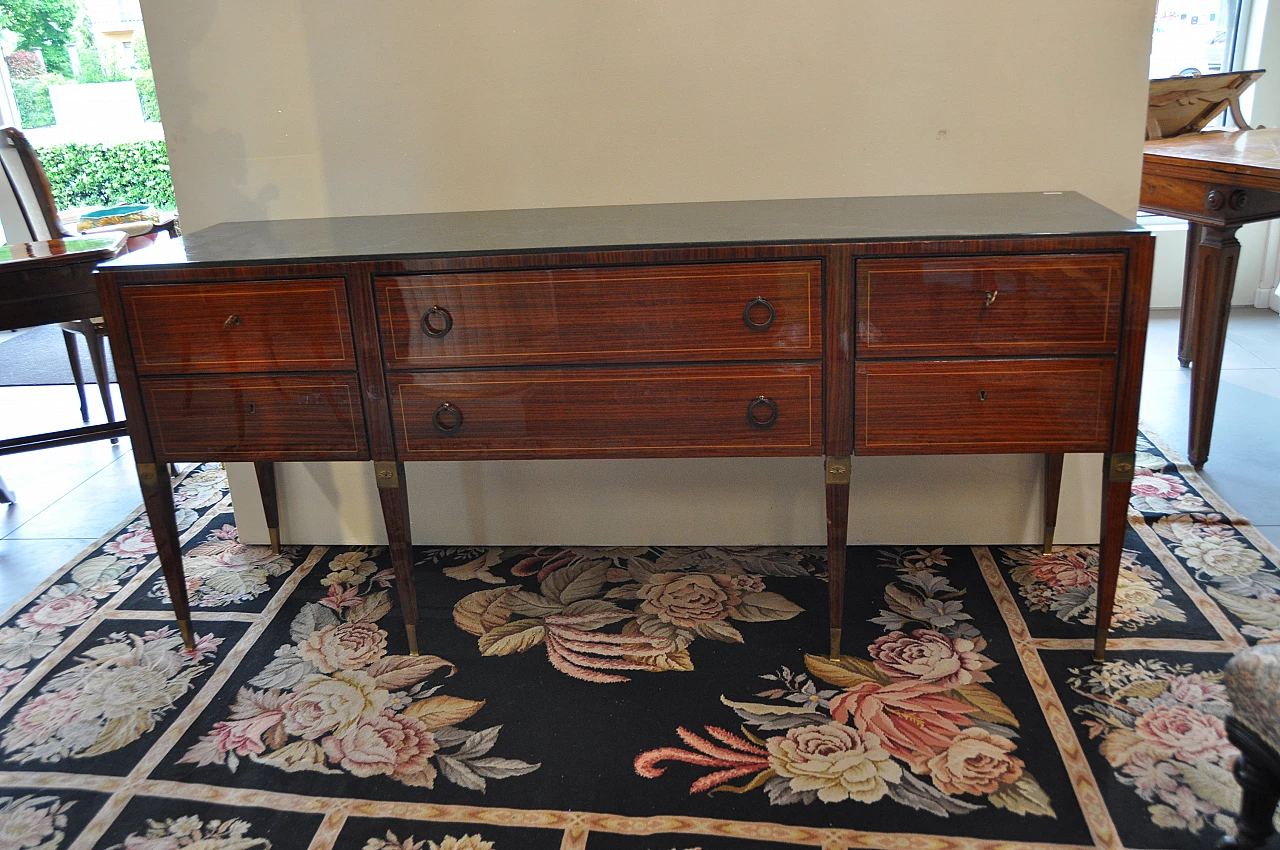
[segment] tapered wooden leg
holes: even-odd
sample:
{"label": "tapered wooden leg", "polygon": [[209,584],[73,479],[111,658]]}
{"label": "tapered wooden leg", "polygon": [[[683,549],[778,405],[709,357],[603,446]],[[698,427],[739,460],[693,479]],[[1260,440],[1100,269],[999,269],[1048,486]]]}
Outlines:
{"label": "tapered wooden leg", "polygon": [[1197,245],[1196,265],[1195,350],[1192,370],[1189,457],[1195,467],[1200,468],[1208,458],[1232,293],[1241,244],[1233,237],[1239,226],[1222,227],[1205,225]]}
{"label": "tapered wooden leg", "polygon": [[846,569],[850,478],[850,457],[833,457],[826,459],[826,508],[828,555],[830,644],[829,657],[833,660],[839,660],[841,653],[845,573]]}
{"label": "tapered wooden leg", "polygon": [[10,504],[15,502],[16,498],[12,491],[8,489],[2,477],[0,477],[0,504]]}
{"label": "tapered wooden leg", "polygon": [[1185,368],[1195,359],[1195,316],[1198,266],[1197,262],[1198,248],[1202,233],[1202,226],[1194,222],[1189,222],[1185,255],[1184,274],[1180,318],[1178,357],[1181,365]]}
{"label": "tapered wooden leg", "polygon": [[279,554],[280,548],[278,502],[274,462],[253,462],[260,492],[261,499],[268,529],[271,550],[272,554]]}
{"label": "tapered wooden leg", "polygon": [[179,534],[177,529],[173,496],[167,469],[164,464],[138,463],[137,468],[142,492],[156,548],[177,623],[187,649],[194,649],[194,639],[181,553]]}
{"label": "tapered wooden leg", "polygon": [[1103,499],[1098,568],[1098,585],[1094,661],[1105,661],[1106,644],[1110,628],[1126,529],[1134,468],[1133,454],[1116,454],[1104,455],[1103,486]]}
{"label": "tapered wooden leg", "polygon": [[[85,330],[85,335],[88,345],[95,378],[108,422],[115,422],[114,410],[110,392],[109,374],[106,363],[105,333],[99,331],[90,320],[84,320],[81,325]],[[112,444],[118,443],[118,438],[112,438]]]}
{"label": "tapered wooden leg", "polygon": [[79,399],[82,421],[87,424],[89,420],[84,382],[76,334],[63,328],[63,337],[70,365]]}
{"label": "tapered wooden leg", "polygon": [[1059,505],[1064,457],[1064,453],[1048,453],[1044,455],[1045,465],[1044,518],[1044,536],[1043,553],[1047,555],[1052,552],[1055,531]]}
{"label": "tapered wooden leg", "polygon": [[410,656],[419,656],[417,637],[418,607],[413,570],[409,510],[403,462],[375,462],[375,476],[384,517],[393,569],[395,574],[408,641]]}

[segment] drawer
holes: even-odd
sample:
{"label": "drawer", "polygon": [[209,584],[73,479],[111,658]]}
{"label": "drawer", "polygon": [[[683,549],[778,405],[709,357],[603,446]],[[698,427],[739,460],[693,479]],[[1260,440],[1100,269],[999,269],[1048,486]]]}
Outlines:
{"label": "drawer", "polygon": [[149,379],[140,382],[147,419],[157,452],[165,459],[234,460],[364,460],[370,457],[356,376],[311,376],[240,376],[219,378]]}
{"label": "drawer", "polygon": [[821,454],[821,368],[819,364],[739,364],[728,366],[664,368],[612,368],[391,374],[388,379],[398,452],[403,459],[459,459],[569,457],[663,457],[805,455]]}
{"label": "drawer", "polygon": [[1125,266],[1124,255],[1100,254],[865,260],[857,262],[855,307],[856,357],[865,358],[948,356],[1102,354],[1116,352]]}
{"label": "drawer", "polygon": [[344,279],[242,282],[201,285],[166,285],[123,288],[121,297],[139,375],[163,374],[351,370],[356,369]]}
{"label": "drawer", "polygon": [[1114,361],[1109,358],[1072,359],[887,362],[857,363],[855,370],[855,454],[866,455],[1104,451],[1108,442],[1113,405]]}
{"label": "drawer", "polygon": [[390,369],[515,365],[671,361],[813,359],[821,358],[821,262],[771,262],[543,270],[418,275],[378,278],[377,293],[385,358]]}

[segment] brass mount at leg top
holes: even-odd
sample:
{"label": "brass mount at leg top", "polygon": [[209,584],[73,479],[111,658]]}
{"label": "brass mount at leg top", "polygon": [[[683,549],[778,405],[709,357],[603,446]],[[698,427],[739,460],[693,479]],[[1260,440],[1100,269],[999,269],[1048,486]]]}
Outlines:
{"label": "brass mount at leg top", "polygon": [[393,461],[389,462],[374,462],[374,469],[375,477],[378,488],[383,489],[394,489],[400,486],[399,476],[396,462]]}
{"label": "brass mount at leg top", "polygon": [[136,467],[140,485],[145,488],[154,488],[160,486],[160,483],[157,464],[153,463],[137,463]]}
{"label": "brass mount at leg top", "polygon": [[849,484],[851,476],[851,457],[828,457],[825,462],[826,484]]}
{"label": "brass mount at leg top", "polygon": [[1134,477],[1136,458],[1133,452],[1126,453],[1113,453],[1110,457],[1110,467],[1108,471],[1108,480],[1114,483],[1131,482]]}

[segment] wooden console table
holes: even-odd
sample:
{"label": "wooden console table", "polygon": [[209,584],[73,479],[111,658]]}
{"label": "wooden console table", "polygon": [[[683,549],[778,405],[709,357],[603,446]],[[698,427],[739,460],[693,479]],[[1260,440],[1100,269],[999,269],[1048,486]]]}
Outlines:
{"label": "wooden console table", "polygon": [[413,579],[404,461],[449,459],[761,456],[825,456],[832,656],[840,654],[851,455],[1044,452],[1049,482],[1045,525],[1053,527],[1063,452],[1105,452],[1098,654],[1106,647],[1132,475],[1153,239],[1130,221],[1074,193],[791,200],[477,212],[222,224],[104,265],[98,277],[144,496],[177,618],[189,638],[190,624],[166,461],[254,461],[273,538],[278,541],[273,461],[368,460],[374,465],[410,647],[416,653],[417,600]]}
{"label": "wooden console table", "polygon": [[1243,224],[1280,217],[1280,130],[1256,129],[1244,131],[1194,133],[1145,143],[1140,208],[1189,221],[1180,324],[1179,359],[1183,366],[1192,365],[1188,455],[1194,466],[1201,467],[1208,459],[1228,321],[1240,249],[1235,234]]}

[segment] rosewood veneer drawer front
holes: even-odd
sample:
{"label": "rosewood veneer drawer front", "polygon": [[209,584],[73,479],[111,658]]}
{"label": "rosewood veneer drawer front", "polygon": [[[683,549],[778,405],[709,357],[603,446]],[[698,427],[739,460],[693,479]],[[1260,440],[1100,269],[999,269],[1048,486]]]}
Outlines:
{"label": "rosewood veneer drawer front", "polygon": [[699,368],[615,368],[399,374],[388,376],[399,457],[410,460],[515,457],[628,457],[821,455],[821,367],[817,364],[742,364]]}
{"label": "rosewood veneer drawer front", "polygon": [[370,457],[356,376],[246,376],[240,377],[142,380],[141,389],[153,440],[159,452],[166,457],[216,460],[261,459],[288,460],[364,460]]}
{"label": "rosewood veneer drawer front", "polygon": [[1125,257],[1117,254],[1081,255],[1068,255],[860,260],[856,267],[856,349],[858,358],[942,356],[1105,354],[1116,351],[1125,272]]}
{"label": "rosewood veneer drawer front", "polygon": [[243,282],[202,285],[167,285],[123,288],[121,296],[139,374],[156,374],[352,370],[356,368],[344,279],[312,280]]}
{"label": "rosewood veneer drawer front", "polygon": [[866,455],[1072,451],[1104,451],[1110,434],[1115,364],[1110,358],[1077,359],[889,362],[857,363],[855,374],[855,454]]}
{"label": "rosewood veneer drawer front", "polygon": [[817,359],[821,357],[821,264],[817,261],[770,261],[673,266],[618,267],[413,275],[381,278],[376,283],[385,357],[390,369],[576,363],[735,360]]}

